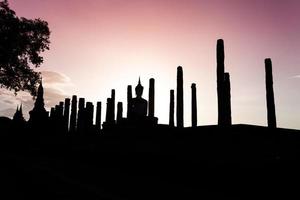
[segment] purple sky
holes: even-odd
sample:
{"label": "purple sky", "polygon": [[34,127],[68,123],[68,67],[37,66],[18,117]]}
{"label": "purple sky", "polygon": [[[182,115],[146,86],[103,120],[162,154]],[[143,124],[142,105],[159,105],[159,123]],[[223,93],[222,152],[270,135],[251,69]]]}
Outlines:
{"label": "purple sky", "polygon": [[[147,98],[148,79],[152,77],[156,78],[156,114],[159,118],[160,123],[168,123],[168,111],[169,89],[176,89],[176,67],[181,64],[184,70],[185,108],[185,124],[190,126],[190,86],[194,81],[197,85],[198,101],[198,125],[216,124],[217,118],[215,45],[217,39],[223,38],[225,42],[226,64],[226,70],[231,73],[232,96],[232,109],[233,123],[245,123],[266,125],[266,110],[264,76],[264,59],[268,57],[272,58],[273,64],[274,85],[278,124],[282,127],[295,128],[300,129],[300,95],[299,91],[300,83],[300,38],[300,1],[296,0],[174,0],[83,0],[10,0],[9,3],[19,16],[30,18],[41,18],[49,22],[51,33],[51,50],[45,53],[45,61],[40,70],[45,71],[44,76],[50,81],[45,83],[48,108],[65,96],[76,94],[94,102],[101,100],[103,103],[110,93],[110,89],[115,88],[117,100],[126,103],[126,88],[128,84],[136,85],[139,75],[142,79],[142,83],[145,87],[144,97]],[[20,96],[15,97],[6,91],[2,91],[1,109],[0,114],[11,115],[16,107],[20,102]],[[27,105],[27,111],[31,109],[32,99],[25,94],[21,94]]]}

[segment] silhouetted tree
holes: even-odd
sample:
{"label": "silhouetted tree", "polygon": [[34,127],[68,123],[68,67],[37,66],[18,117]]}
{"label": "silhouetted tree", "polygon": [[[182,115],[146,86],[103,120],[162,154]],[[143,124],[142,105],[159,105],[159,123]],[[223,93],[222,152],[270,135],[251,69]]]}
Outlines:
{"label": "silhouetted tree", "polygon": [[42,52],[49,49],[50,40],[49,39],[50,33],[47,22],[40,19],[36,19],[32,20],[21,17],[22,18],[17,17],[15,12],[9,8],[7,0],[0,1],[0,86],[15,91],[15,93],[21,90],[25,91],[29,91],[32,95],[36,96],[36,88],[40,79],[40,73],[34,71],[33,67],[37,68],[43,63],[43,57],[39,55]]}

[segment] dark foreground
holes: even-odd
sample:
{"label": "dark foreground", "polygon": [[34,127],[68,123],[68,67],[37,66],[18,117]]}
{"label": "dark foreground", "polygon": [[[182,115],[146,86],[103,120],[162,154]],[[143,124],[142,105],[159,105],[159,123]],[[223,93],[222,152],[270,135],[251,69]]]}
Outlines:
{"label": "dark foreground", "polygon": [[101,135],[85,137],[84,136],[38,137],[19,133],[8,137],[2,137],[0,142],[1,148],[1,173],[1,199],[162,199],[244,199],[277,198],[288,199],[300,197],[299,189],[300,153],[300,131],[277,129],[243,125],[236,125],[230,128],[222,129],[215,126],[184,129],[180,130],[163,128],[156,130],[130,131],[126,130],[107,132]]}

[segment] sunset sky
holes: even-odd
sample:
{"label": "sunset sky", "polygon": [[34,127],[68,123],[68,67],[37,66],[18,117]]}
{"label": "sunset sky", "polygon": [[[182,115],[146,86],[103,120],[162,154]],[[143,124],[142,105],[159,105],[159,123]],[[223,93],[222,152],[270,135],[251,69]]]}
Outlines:
{"label": "sunset sky", "polygon": [[[266,110],[264,68],[264,59],[270,57],[273,63],[274,88],[278,126],[288,128],[300,128],[300,38],[300,0],[132,0],[9,0],[10,6],[20,16],[28,18],[40,18],[48,22],[51,32],[51,41],[50,50],[43,54],[45,61],[39,70],[43,72],[47,109],[67,97],[75,94],[93,102],[102,101],[104,107],[112,89],[116,89],[116,101],[122,101],[126,106],[126,89],[129,84],[135,87],[140,75],[144,91],[144,98],[148,99],[148,86],[149,78],[156,78],[156,101],[155,114],[159,119],[159,123],[168,123],[169,101],[169,89],[176,89],[176,68],[183,65],[185,105],[185,126],[191,126],[190,106],[191,83],[197,83],[198,113],[198,125],[217,124],[216,61],[216,41],[220,38],[224,39],[225,47],[225,69],[231,74],[232,116],[233,123],[266,125]],[[5,90],[1,90],[0,107],[0,115],[12,116],[18,104],[23,103],[26,114],[32,107],[32,98],[26,93],[21,93],[17,96]],[[102,115],[104,120],[105,106]]]}

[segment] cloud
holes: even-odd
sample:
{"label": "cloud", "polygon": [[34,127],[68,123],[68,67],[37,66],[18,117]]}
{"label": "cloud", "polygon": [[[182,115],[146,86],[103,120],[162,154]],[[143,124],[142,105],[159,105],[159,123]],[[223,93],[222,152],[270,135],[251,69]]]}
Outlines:
{"label": "cloud", "polygon": [[[43,82],[44,90],[44,94],[45,106],[48,111],[52,106],[56,105],[59,101],[63,101],[65,97],[71,96],[66,92],[67,88],[74,87],[73,83],[72,83],[70,78],[64,74],[58,72],[50,71],[42,71]],[[16,95],[11,91],[1,88],[0,91],[0,116],[12,117],[16,109],[16,107],[22,103],[24,116],[28,120],[29,116],[28,112],[33,108],[34,102],[33,98],[29,93],[25,92],[20,92]]]}
{"label": "cloud", "polygon": [[294,79],[300,78],[300,75],[296,75],[289,78]]}
{"label": "cloud", "polygon": [[72,85],[71,81],[69,77],[61,73],[56,72],[52,71],[41,71],[43,79],[43,80],[44,85],[63,85],[67,86],[68,85]]}

